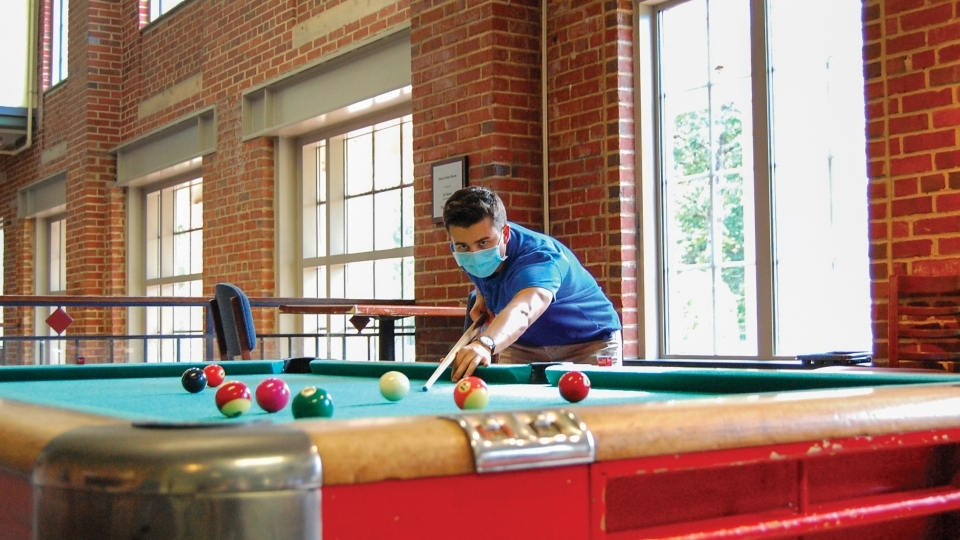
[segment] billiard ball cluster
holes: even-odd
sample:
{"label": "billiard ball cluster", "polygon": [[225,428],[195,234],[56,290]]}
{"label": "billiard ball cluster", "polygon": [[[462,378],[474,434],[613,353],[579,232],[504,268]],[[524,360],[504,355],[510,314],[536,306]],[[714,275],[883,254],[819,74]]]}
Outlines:
{"label": "billiard ball cluster", "polygon": [[[181,382],[185,390],[191,393],[200,393],[208,386],[212,387],[220,387],[216,393],[215,400],[218,410],[227,417],[235,417],[245,413],[250,409],[252,402],[251,393],[247,385],[239,381],[230,381],[224,384],[225,372],[221,366],[216,364],[209,364],[202,369],[195,367],[188,368],[181,376]],[[288,386],[282,379],[270,377],[261,382],[256,389],[255,396],[258,405],[264,410],[270,413],[281,411],[289,403],[291,394]]]}
{"label": "billiard ball cluster", "polygon": [[[254,396],[259,407],[269,413],[280,412],[291,400],[291,391],[284,381],[275,377],[267,378],[258,385],[252,398],[249,387],[239,381],[231,381],[224,383],[225,373],[222,367],[216,364],[211,364],[202,369],[193,367],[186,370],[181,377],[182,386],[190,393],[199,393],[207,387],[219,387],[215,397],[217,407],[226,417],[236,417],[249,411]],[[315,386],[307,386],[293,397],[291,410],[294,418],[332,417],[334,413],[334,402],[329,392]],[[461,410],[476,410],[485,408],[489,401],[489,388],[481,378],[470,376],[458,382],[453,391],[454,402]],[[567,402],[576,403],[586,399],[592,385],[587,375],[578,371],[569,371],[558,380],[559,393]],[[382,396],[390,402],[398,402],[409,394],[410,382],[406,375],[398,371],[388,371],[379,378],[379,389]]]}
{"label": "billiard ball cluster", "polygon": [[203,391],[207,386],[216,387],[223,383],[225,377],[225,373],[222,367],[216,364],[211,364],[206,366],[202,369],[197,367],[188,368],[181,376],[181,382],[184,389],[191,393],[198,393]]}

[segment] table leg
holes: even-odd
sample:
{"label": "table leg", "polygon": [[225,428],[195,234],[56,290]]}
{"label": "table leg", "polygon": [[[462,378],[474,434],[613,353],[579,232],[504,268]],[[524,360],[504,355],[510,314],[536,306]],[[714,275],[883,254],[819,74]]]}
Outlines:
{"label": "table leg", "polygon": [[396,361],[395,342],[395,322],[398,317],[388,316],[379,316],[379,360],[384,361]]}

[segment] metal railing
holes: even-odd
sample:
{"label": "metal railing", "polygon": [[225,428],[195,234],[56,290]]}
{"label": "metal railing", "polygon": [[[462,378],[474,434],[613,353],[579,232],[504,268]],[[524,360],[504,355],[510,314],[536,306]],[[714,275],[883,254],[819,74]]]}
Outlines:
{"label": "metal railing", "polygon": [[[153,361],[180,362],[218,359],[219,355],[207,298],[161,297],[55,296],[0,295],[0,307],[28,308],[43,307],[67,307],[95,309],[167,307],[203,307],[206,324],[203,332],[169,334],[134,334],[112,335],[89,334],[65,335],[9,335],[11,330],[24,327],[21,323],[5,324],[5,334],[0,339],[0,365],[86,363],[149,362]],[[378,324],[374,322],[362,330],[326,331],[319,333],[283,333],[257,334],[257,346],[253,352],[254,358],[271,359],[310,356],[357,360],[376,360],[378,347]],[[251,307],[278,308],[282,306],[327,304],[334,305],[375,304],[413,304],[413,301],[250,297]],[[408,323],[397,323],[395,335],[396,360],[403,361],[413,360],[414,319],[410,318]],[[43,325],[43,321],[35,321],[34,327]]]}
{"label": "metal railing", "polygon": [[[20,365],[24,363],[43,365],[51,364],[122,363],[134,358],[138,361],[155,362],[194,362],[200,360],[213,360],[217,358],[215,337],[204,334],[141,335],[134,335],[0,336],[0,365]],[[262,360],[309,356],[350,360],[376,360],[378,353],[378,336],[373,327],[360,332],[327,332],[320,334],[282,333],[257,335],[257,346],[252,355]],[[395,336],[399,361],[411,361],[414,333],[413,326],[398,327]],[[164,344],[170,344],[171,354],[150,354]],[[195,342],[202,342],[204,353],[198,357],[195,353]],[[54,351],[64,353],[61,358],[53,358]]]}

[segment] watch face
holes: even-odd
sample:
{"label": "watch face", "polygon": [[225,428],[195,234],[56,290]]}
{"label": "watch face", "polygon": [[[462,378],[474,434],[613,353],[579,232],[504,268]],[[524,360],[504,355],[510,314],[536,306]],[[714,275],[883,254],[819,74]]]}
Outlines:
{"label": "watch face", "polygon": [[481,336],[479,339],[481,343],[493,352],[495,345],[493,339],[487,336]]}

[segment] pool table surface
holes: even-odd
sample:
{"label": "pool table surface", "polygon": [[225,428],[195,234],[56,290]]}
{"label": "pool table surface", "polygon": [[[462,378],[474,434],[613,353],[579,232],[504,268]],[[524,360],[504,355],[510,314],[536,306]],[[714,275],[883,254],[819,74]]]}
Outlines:
{"label": "pool table surface", "polygon": [[[490,404],[481,411],[459,411],[452,398],[453,383],[444,375],[428,393],[419,390],[438,364],[428,363],[298,361],[223,362],[229,379],[245,382],[252,390],[267,377],[284,378],[293,394],[307,386],[323,387],[334,397],[334,418],[294,420],[289,407],[272,414],[254,406],[238,418],[224,418],[214,405],[214,387],[193,395],[183,390],[178,377],[190,364],[0,367],[0,537],[29,538],[37,531],[32,501],[43,491],[35,485],[57,442],[76,433],[109,439],[116,434],[157,444],[188,433],[210,447],[233,425],[257,440],[290,435],[304,439],[308,453],[322,464],[318,526],[301,528],[305,537],[329,538],[446,537],[456,528],[458,538],[539,537],[561,538],[778,537],[830,538],[839,531],[856,531],[855,537],[931,537],[930,531],[952,530],[960,503],[960,381],[953,375],[864,369],[796,371],[785,370],[579,367],[594,383],[587,400],[575,405],[561,399],[555,383],[571,366],[493,366],[478,373],[490,386]],[[477,425],[515,415],[570,413],[593,442],[589,455],[560,465],[533,462],[480,472],[480,459],[463,422]],[[377,378],[390,369],[405,372],[411,379],[410,395],[397,403],[380,397]],[[466,528],[462,522],[476,511],[483,518]]]}

